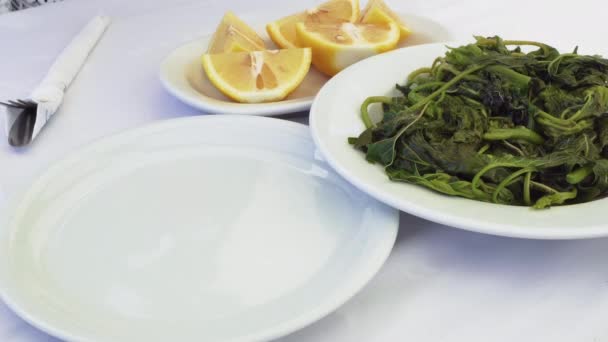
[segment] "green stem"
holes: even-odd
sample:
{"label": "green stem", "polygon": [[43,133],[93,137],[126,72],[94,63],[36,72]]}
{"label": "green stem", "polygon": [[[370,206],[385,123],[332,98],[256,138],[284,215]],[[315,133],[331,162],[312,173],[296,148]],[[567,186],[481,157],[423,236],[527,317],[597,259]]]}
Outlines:
{"label": "green stem", "polygon": [[546,120],[542,117],[541,117],[536,120],[539,124],[557,129],[561,131],[560,133],[564,135],[576,134],[577,133],[589,128],[593,127],[593,121],[589,120],[582,120],[566,127],[556,124],[553,122]]}
{"label": "green stem", "polygon": [[492,72],[499,74],[506,79],[511,81],[517,84],[520,88],[524,88],[530,83],[531,77],[524,75],[504,66],[500,65],[495,65],[487,67],[487,69]]}
{"label": "green stem", "polygon": [[433,81],[435,82],[431,82],[425,83],[416,87],[411,90],[411,92],[416,92],[416,93],[422,90],[430,88],[434,88],[442,85],[446,82],[437,81]]}
{"label": "green stem", "polygon": [[369,116],[368,108],[370,104],[375,103],[392,104],[392,98],[385,96],[370,96],[362,103],[360,111],[361,111],[361,116],[366,128],[370,128],[375,126],[370,117]]}
{"label": "green stem", "polygon": [[485,145],[481,147],[477,153],[478,155],[482,155],[485,152],[490,148],[490,145],[489,144],[485,144]]}
{"label": "green stem", "polygon": [[524,156],[525,154],[521,149],[512,144],[505,140],[501,142],[503,143],[503,144],[517,153],[521,156]]}
{"label": "green stem", "polygon": [[447,63],[442,63],[438,68],[437,74],[437,78],[442,79],[443,77],[443,73],[440,72],[444,71],[444,70],[451,73],[456,76],[457,74],[458,76],[461,72]]}
{"label": "green stem", "polygon": [[571,129],[571,127],[566,127],[560,124],[550,120],[548,120],[544,117],[540,117],[536,119],[536,122],[544,126],[551,127],[555,129],[561,130],[563,131]]}
{"label": "green stem", "polygon": [[529,206],[532,204],[531,199],[530,190],[531,184],[531,178],[532,172],[527,172],[524,178],[523,189],[523,195],[524,203]]}
{"label": "green stem", "polygon": [[587,95],[585,99],[585,104],[574,114],[569,118],[567,120],[573,122],[571,121],[576,121],[582,114],[583,116],[584,110],[585,108],[592,105],[593,103],[593,95]]}
{"label": "green stem", "polygon": [[424,67],[417,69],[410,73],[408,77],[407,76],[407,81],[408,83],[413,81],[414,78],[421,74],[426,74],[430,73],[432,69],[428,67]]}
{"label": "green stem", "polygon": [[479,194],[482,192],[478,189],[481,178],[483,175],[492,169],[500,167],[509,167],[513,165],[510,163],[494,163],[496,164],[491,164],[487,165],[480,170],[473,178],[471,182],[472,189],[474,193]]}
{"label": "green stem", "polygon": [[588,176],[593,173],[593,167],[590,165],[586,165],[588,166],[581,167],[571,172],[566,175],[566,181],[570,184],[577,184],[581,182]]}
{"label": "green stem", "polygon": [[504,39],[503,44],[508,45],[525,45],[536,46],[543,49],[548,47],[547,45],[539,42],[534,41],[520,40],[505,40]]}
{"label": "green stem", "polygon": [[483,135],[483,139],[491,141],[502,140],[507,140],[512,139],[523,140],[535,144],[540,145],[544,143],[544,138],[540,135],[534,131],[524,127],[516,127],[507,129],[495,128],[488,131]]}
{"label": "green stem", "polygon": [[568,57],[574,57],[578,55],[574,53],[566,53],[560,55],[554,59],[549,63],[547,67],[547,71],[552,75],[556,75],[559,68],[559,63],[564,59]]}
{"label": "green stem", "polygon": [[529,181],[531,186],[550,194],[558,193],[558,191],[544,184],[537,182],[533,181]]}
{"label": "green stem", "polygon": [[437,66],[442,64],[441,63],[444,61],[444,58],[440,57],[437,57],[433,62],[431,66],[431,75],[435,75]]}
{"label": "green stem", "polygon": [[573,122],[559,118],[558,118],[544,111],[537,108],[536,115],[537,115],[549,121],[553,122],[558,125],[563,126],[567,126],[563,128],[571,127]]}
{"label": "green stem", "polygon": [[[482,103],[478,101],[468,97],[463,97],[463,100],[469,104],[471,104],[475,106],[483,107]],[[484,116],[488,116],[486,115],[484,114]]]}
{"label": "green stem", "polygon": [[[428,106],[427,104],[420,112],[415,118],[414,120],[399,130],[394,138],[392,146],[392,150],[395,150],[395,146],[400,137],[423,116]],[[393,158],[389,164],[385,166],[385,169],[392,165],[393,164],[395,160],[395,156],[393,154]]]}
{"label": "green stem", "polygon": [[[526,45],[535,46],[540,48],[543,49],[544,53],[547,53],[549,46],[540,42],[523,40],[503,40],[503,44],[506,45]],[[498,40],[494,39],[483,39],[485,40],[478,42],[482,45],[489,45],[486,43],[492,43],[490,44],[496,45]]]}
{"label": "green stem", "polygon": [[573,111],[577,111],[582,108],[582,105],[575,105],[567,108],[561,113],[560,118],[564,120],[569,120],[565,118]]}
{"label": "green stem", "polygon": [[476,75],[465,75],[464,80],[468,80],[476,82],[484,82],[485,80],[483,78]]}
{"label": "green stem", "polygon": [[421,108],[425,105],[430,101],[439,95],[444,92],[463,78],[467,75],[473,73],[486,67],[486,65],[477,65],[479,66],[472,67],[467,69],[444,84],[444,85],[428,96],[410,107],[410,110],[414,111]]}
{"label": "green stem", "polygon": [[510,175],[500,182],[494,191],[492,197],[492,199],[494,203],[498,203],[498,196],[500,192],[514,180],[521,176],[523,174],[531,172],[536,170],[533,168],[524,168],[514,172]]}

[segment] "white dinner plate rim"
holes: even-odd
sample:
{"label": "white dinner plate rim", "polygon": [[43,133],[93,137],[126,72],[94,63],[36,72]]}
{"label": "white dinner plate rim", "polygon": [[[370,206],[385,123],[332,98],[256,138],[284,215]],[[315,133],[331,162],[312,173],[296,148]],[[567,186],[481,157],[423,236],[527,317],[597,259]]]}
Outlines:
{"label": "white dinner plate rim", "polygon": [[[469,217],[464,218],[435,212],[432,207],[425,206],[417,204],[416,201],[399,198],[378,188],[378,186],[360,177],[355,171],[346,169],[330,149],[328,140],[321,134],[319,126],[323,118],[319,108],[319,99],[325,96],[329,89],[333,89],[334,84],[348,78],[353,70],[373,66],[376,61],[407,53],[414,49],[424,49],[453,46],[471,43],[460,41],[443,42],[424,44],[402,48],[363,60],[352,65],[328,81],[320,90],[311,107],[309,119],[309,123],[313,140],[327,162],[331,165],[334,170],[361,191],[392,207],[427,220],[452,227],[475,232],[500,236],[516,238],[551,240],[566,240],[596,238],[608,236],[608,224],[588,226],[583,229],[573,229],[545,228],[541,230],[527,229],[509,223],[495,224],[488,226],[487,222]],[[487,205],[509,207],[504,205],[466,200],[477,203],[481,206]],[[567,207],[581,206],[586,204],[574,204]],[[546,210],[559,210],[559,206]],[[448,196],[436,193],[439,198]],[[361,160],[365,161],[365,157],[361,154]],[[520,208],[524,210],[532,210],[525,207]],[[408,71],[403,71],[405,77]]]}
{"label": "white dinner plate rim", "polygon": [[[281,337],[303,328],[323,318],[336,310],[358,293],[369,283],[378,272],[389,256],[397,237],[399,221],[399,214],[397,210],[390,208],[379,202],[373,204],[388,209],[382,220],[390,225],[391,229],[382,229],[386,232],[379,240],[383,243],[373,248],[373,262],[366,261],[365,270],[357,278],[360,282],[344,286],[350,291],[340,296],[333,296],[331,300],[316,308],[272,328],[252,335],[242,336],[232,341],[270,340]],[[268,117],[257,117],[238,115],[201,115],[160,121],[132,129],[129,129],[97,139],[90,143],[75,150],[51,165],[52,166],[40,175],[32,182],[32,186],[19,196],[15,197],[10,203],[7,210],[15,208],[23,199],[27,198],[31,188],[43,179],[47,173],[51,173],[53,169],[60,168],[74,160],[79,159],[91,151],[113,143],[117,139],[122,139],[169,127],[176,125],[186,125],[191,122],[213,120],[231,122],[236,122],[254,120],[272,121],[301,136],[311,139],[307,125]],[[52,325],[44,318],[23,308],[13,293],[9,293],[7,287],[2,278],[7,275],[3,271],[0,275],[0,299],[13,311],[30,324],[56,337],[67,340],[77,340],[92,341],[85,337]],[[3,244],[10,233],[3,224],[4,231],[0,233],[0,238]]]}

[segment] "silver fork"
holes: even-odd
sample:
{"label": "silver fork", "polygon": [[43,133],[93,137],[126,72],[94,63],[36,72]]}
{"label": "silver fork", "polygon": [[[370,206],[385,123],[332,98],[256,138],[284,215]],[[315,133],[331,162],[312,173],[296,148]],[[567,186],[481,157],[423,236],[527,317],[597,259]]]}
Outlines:
{"label": "silver fork", "polygon": [[61,105],[65,92],[87,59],[89,55],[105,31],[109,23],[109,18],[105,16],[96,16],[74,37],[69,45],[59,55],[41,82],[31,93],[28,99],[0,102],[6,108],[4,115],[9,144],[13,146],[23,146],[28,144],[35,138]]}
{"label": "silver fork", "polygon": [[59,1],[61,0],[10,0],[10,8],[15,11],[17,10],[38,6],[46,3],[50,3]]}
{"label": "silver fork", "polygon": [[11,146],[18,147],[26,145],[30,143],[32,139],[34,127],[37,115],[38,104],[29,100],[18,100],[14,101],[10,100],[7,102],[0,102],[0,104],[6,106],[8,111],[13,111],[13,114],[16,118],[9,131],[8,137],[8,141]]}

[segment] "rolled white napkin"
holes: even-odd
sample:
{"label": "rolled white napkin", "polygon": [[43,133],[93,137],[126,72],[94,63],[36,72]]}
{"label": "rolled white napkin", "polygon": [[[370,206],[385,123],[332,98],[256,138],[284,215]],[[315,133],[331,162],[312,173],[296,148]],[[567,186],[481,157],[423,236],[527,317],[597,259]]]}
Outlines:
{"label": "rolled white napkin", "polygon": [[[33,90],[29,100],[38,103],[36,119],[33,127],[32,140],[36,137],[44,126],[61,105],[65,91],[71,83],[79,71],[89,55],[105,31],[110,21],[108,17],[104,16],[98,16],[93,18],[62,52],[57,58],[49,70],[46,76],[37,87]],[[6,134],[8,135],[19,114],[13,110],[5,110],[5,122]]]}

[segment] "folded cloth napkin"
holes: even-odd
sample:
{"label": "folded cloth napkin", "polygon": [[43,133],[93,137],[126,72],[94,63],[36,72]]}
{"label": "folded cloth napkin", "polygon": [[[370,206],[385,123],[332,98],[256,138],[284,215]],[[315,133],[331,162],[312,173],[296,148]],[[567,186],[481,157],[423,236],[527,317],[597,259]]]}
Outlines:
{"label": "folded cloth napkin", "polygon": [[[38,105],[36,111],[35,122],[25,130],[31,130],[31,139],[33,140],[56,111],[62,103],[64,93],[105,31],[110,21],[108,17],[104,16],[98,16],[93,18],[62,52],[51,67],[46,76],[36,88],[32,92],[29,100],[34,102]],[[17,122],[20,112],[6,107],[4,111],[6,134],[8,135],[13,125]],[[19,122],[24,122],[24,120],[19,120]]]}

